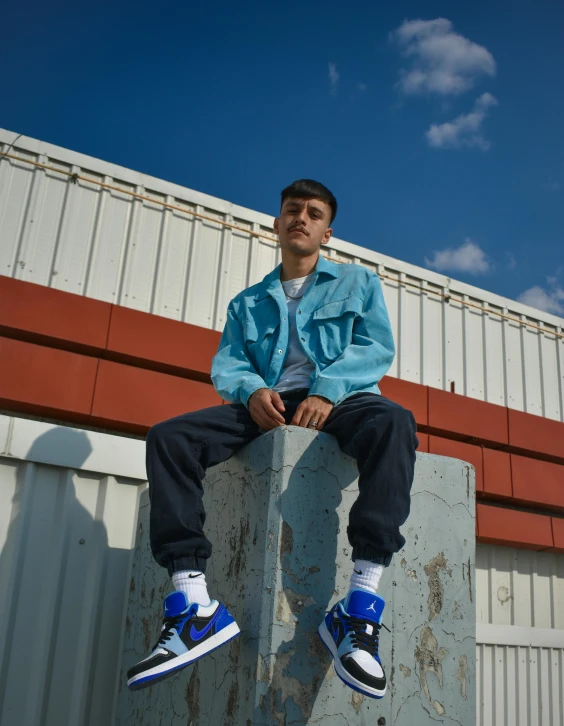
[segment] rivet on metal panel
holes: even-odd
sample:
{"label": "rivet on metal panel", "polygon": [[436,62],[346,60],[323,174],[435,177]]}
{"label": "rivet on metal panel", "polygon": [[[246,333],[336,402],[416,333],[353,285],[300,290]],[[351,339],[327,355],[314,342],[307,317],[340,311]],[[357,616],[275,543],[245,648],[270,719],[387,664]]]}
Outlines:
{"label": "rivet on metal panel", "polygon": [[85,540],[84,539],[80,539],[79,541],[79,545],[80,543],[81,545],[85,544]]}

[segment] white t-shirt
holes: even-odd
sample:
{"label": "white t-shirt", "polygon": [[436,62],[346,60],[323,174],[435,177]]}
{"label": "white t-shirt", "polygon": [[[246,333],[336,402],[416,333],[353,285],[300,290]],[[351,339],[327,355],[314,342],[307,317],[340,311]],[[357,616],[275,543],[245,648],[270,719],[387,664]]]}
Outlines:
{"label": "white t-shirt", "polygon": [[287,297],[286,298],[288,309],[289,335],[289,348],[282,373],[279,380],[273,389],[278,392],[301,388],[309,388],[309,379],[315,367],[307,357],[299,341],[296,325],[296,312],[301,300],[292,298],[302,298],[309,286],[313,273],[304,277],[281,282]]}

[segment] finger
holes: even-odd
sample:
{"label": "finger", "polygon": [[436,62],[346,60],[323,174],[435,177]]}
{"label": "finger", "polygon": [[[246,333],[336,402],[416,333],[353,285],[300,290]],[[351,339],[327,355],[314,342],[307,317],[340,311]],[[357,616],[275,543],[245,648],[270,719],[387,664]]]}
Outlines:
{"label": "finger", "polygon": [[[305,418],[305,427],[310,428],[314,430],[321,430],[325,418],[322,412],[316,409],[312,409]],[[317,424],[314,426],[310,426],[313,421]]]}
{"label": "finger", "polygon": [[304,403],[300,403],[297,408],[290,425],[300,426],[302,419],[304,415],[305,407]]}
{"label": "finger", "polygon": [[261,405],[252,405],[249,410],[252,419],[259,427],[263,429],[270,430],[280,425],[280,422],[277,422],[266,413]]}
{"label": "finger", "polygon": [[285,425],[285,418],[276,410],[271,402],[270,397],[266,396],[257,400],[256,405],[257,415],[261,415],[264,421],[265,417],[269,420],[275,422],[276,425]]}
{"label": "finger", "polygon": [[272,406],[263,408],[266,416],[271,420],[275,422],[280,425],[285,425],[285,420],[283,416]]}
{"label": "finger", "polygon": [[278,412],[271,402],[269,400],[262,402],[262,408],[263,412],[268,418],[274,422],[279,425],[284,425],[285,421],[284,417]]}
{"label": "finger", "polygon": [[272,430],[280,425],[272,419],[267,416],[263,414],[259,417],[257,417],[257,423],[263,430],[268,431]]}
{"label": "finger", "polygon": [[271,399],[274,406],[280,411],[285,411],[285,406],[282,400],[280,395],[275,391],[271,391]]}

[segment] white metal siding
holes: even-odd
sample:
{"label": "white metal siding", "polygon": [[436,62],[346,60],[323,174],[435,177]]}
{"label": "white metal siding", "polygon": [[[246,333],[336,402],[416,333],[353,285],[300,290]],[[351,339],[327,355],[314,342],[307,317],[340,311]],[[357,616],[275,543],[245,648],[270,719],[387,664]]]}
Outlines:
{"label": "white metal siding", "polygon": [[564,555],[484,545],[477,545],[476,565],[477,629],[477,709],[479,726],[564,726]]}
{"label": "white metal siding", "polygon": [[563,649],[498,646],[482,644],[477,646],[477,726],[562,726],[564,722],[564,672]]}
{"label": "white metal siding", "polygon": [[142,441],[0,415],[0,726],[109,726],[113,721],[123,639],[123,627],[135,537],[139,494],[145,488]]}
{"label": "white metal siding", "polygon": [[[0,274],[6,275],[218,330],[223,328],[228,301],[241,289],[262,279],[279,261],[279,251],[272,230],[272,217],[170,183],[38,141],[0,130],[0,155],[0,181]],[[361,263],[381,275],[399,352],[390,373],[400,378],[448,390],[454,381],[457,393],[564,421],[564,320],[552,315],[334,238],[325,253],[335,261]]]}

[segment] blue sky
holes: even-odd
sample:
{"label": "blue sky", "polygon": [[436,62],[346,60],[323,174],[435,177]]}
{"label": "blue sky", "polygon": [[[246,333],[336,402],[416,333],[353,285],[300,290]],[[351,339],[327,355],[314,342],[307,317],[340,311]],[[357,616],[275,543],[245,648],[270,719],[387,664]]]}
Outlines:
{"label": "blue sky", "polygon": [[341,206],[333,229],[337,237],[431,269],[564,316],[564,44],[564,5],[557,0],[501,0],[497,2],[308,2],[194,2],[158,5],[149,2],[77,3],[10,3],[2,12],[0,126],[172,181],[272,215],[277,213],[280,188],[299,177],[317,178],[333,190]]}

